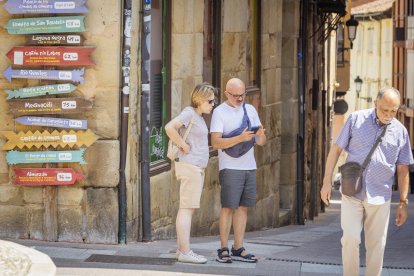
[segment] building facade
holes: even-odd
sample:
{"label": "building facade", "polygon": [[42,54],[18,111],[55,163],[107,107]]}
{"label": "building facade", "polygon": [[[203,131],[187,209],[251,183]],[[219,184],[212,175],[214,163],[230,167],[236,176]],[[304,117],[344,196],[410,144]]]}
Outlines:
{"label": "building facade", "polygon": [[[177,0],[127,1],[103,0],[86,2],[88,12],[82,14],[85,27],[78,48],[93,47],[91,57],[93,64],[71,66],[29,65],[15,64],[8,58],[1,59],[0,68],[4,73],[10,65],[13,70],[84,70],[83,82],[68,81],[76,86],[76,90],[67,95],[43,95],[33,99],[54,99],[81,98],[93,104],[87,111],[66,115],[63,111],[53,117],[87,121],[87,128],[99,137],[92,145],[68,145],[53,147],[40,143],[38,148],[29,146],[14,149],[22,152],[84,150],[84,162],[50,162],[41,159],[33,163],[12,164],[8,150],[0,151],[0,237],[95,243],[110,243],[171,238],[175,238],[175,217],[178,210],[179,184],[176,180],[174,166],[165,158],[167,139],[163,126],[190,103],[189,93],[196,84],[206,81],[220,88],[219,102],[225,101],[224,88],[228,78],[238,77],[246,83],[247,101],[256,107],[269,140],[265,146],[255,148],[257,163],[257,206],[250,211],[247,226],[247,231],[278,227],[293,223],[302,224],[318,215],[320,209],[319,189],[322,181],[332,97],[326,75],[334,74],[326,64],[328,54],[334,45],[326,45],[320,26],[327,23],[325,15],[314,2],[291,0],[221,0]],[[220,190],[217,153],[211,150],[200,208],[193,219],[193,236],[218,234],[218,220],[220,207]],[[30,78],[5,77],[0,78],[0,130],[15,132],[55,131],[54,126],[29,126],[18,123],[12,110],[15,99],[7,99],[10,90],[65,83],[65,81]],[[41,182],[34,186],[16,184],[16,169],[38,169],[71,169],[84,176],[73,184],[48,186]],[[14,34],[5,28],[0,31],[0,52],[4,57],[13,47],[28,46],[28,34]],[[10,20],[39,17],[39,14],[22,15],[10,13],[4,5],[0,9],[0,24],[5,27]],[[1,147],[9,142],[4,135],[0,139]],[[38,116],[51,117],[47,110]],[[51,14],[56,18],[63,15]]]}

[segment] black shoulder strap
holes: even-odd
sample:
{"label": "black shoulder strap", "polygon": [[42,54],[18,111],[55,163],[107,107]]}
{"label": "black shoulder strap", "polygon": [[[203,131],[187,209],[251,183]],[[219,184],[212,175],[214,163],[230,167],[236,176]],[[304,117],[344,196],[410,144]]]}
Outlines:
{"label": "black shoulder strap", "polygon": [[386,125],[383,130],[381,134],[377,139],[375,143],[371,149],[364,162],[362,165],[362,168],[365,169],[368,164],[369,163],[373,153],[376,149],[384,136],[388,125]]}

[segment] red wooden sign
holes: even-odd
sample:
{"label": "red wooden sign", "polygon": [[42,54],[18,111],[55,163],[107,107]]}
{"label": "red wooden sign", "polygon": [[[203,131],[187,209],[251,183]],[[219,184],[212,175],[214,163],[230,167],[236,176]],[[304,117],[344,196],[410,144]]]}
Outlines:
{"label": "red wooden sign", "polygon": [[15,179],[14,184],[19,185],[45,186],[48,185],[71,185],[78,181],[82,180],[85,176],[81,173],[79,173],[70,168],[28,168],[20,169],[16,168],[14,171],[16,176]]}
{"label": "red wooden sign", "polygon": [[9,51],[7,55],[14,65],[25,65],[36,66],[40,65],[53,66],[71,66],[92,65],[94,64],[89,56],[91,52],[96,48],[94,47],[82,47],[50,46],[46,47],[30,46],[16,46]]}

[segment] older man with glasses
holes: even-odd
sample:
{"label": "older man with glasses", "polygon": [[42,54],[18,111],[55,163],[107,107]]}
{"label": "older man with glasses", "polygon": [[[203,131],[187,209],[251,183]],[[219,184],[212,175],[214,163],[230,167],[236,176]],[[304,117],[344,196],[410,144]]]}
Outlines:
{"label": "older man with glasses", "polygon": [[[214,148],[218,149],[219,163],[219,177],[221,188],[221,203],[222,207],[219,220],[220,240],[221,244],[216,261],[224,263],[231,263],[233,260],[247,262],[257,262],[257,258],[253,254],[248,254],[243,245],[245,231],[247,220],[248,207],[254,207],[256,203],[256,162],[254,156],[254,144],[263,145],[266,143],[265,131],[261,124],[258,114],[253,106],[245,103],[245,85],[239,78],[232,78],[227,83],[225,93],[227,100],[221,104],[214,110],[210,129],[212,144]],[[233,224],[234,238],[234,243],[231,250],[231,256],[228,246],[228,242],[231,226]]]}

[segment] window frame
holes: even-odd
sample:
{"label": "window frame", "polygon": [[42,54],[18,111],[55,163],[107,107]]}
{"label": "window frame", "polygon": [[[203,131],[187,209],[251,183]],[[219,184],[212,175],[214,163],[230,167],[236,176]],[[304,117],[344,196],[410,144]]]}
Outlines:
{"label": "window frame", "polygon": [[166,111],[163,115],[162,131],[166,138],[163,141],[164,145],[163,146],[165,151],[164,154],[164,159],[153,162],[150,162],[150,176],[153,176],[169,170],[171,169],[171,163],[166,156],[168,138],[166,136],[164,128],[165,124],[171,119],[171,93],[167,93],[167,91],[171,91],[171,54],[172,32],[172,1],[164,0],[160,0],[163,4],[163,14],[162,18],[163,20],[162,24],[163,28],[162,33],[162,41],[163,47],[162,52],[164,65],[162,70],[163,82],[163,96],[166,98],[163,102],[163,111]]}

